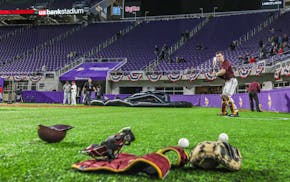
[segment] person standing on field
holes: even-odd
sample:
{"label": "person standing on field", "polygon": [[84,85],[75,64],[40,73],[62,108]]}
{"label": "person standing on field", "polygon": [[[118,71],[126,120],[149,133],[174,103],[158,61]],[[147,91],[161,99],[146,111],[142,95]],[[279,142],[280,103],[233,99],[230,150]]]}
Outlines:
{"label": "person standing on field", "polygon": [[[216,51],[216,58],[219,63],[220,67],[219,71],[217,72],[213,72],[213,76],[219,77],[225,80],[225,83],[222,92],[221,98],[222,102],[222,106],[221,111],[218,115],[221,116],[225,116],[227,115],[231,117],[238,117],[239,115],[238,110],[232,98],[232,96],[235,92],[238,82],[234,75],[234,72],[231,65],[230,61],[226,60],[222,51],[218,51],[217,53]],[[231,112],[232,113],[228,115],[227,110],[228,105],[230,108]]]}
{"label": "person standing on field", "polygon": [[72,84],[71,87],[71,105],[76,105],[76,101],[77,91],[77,86],[75,81],[72,81],[71,84]]}
{"label": "person standing on field", "polygon": [[90,105],[91,98],[91,94],[94,90],[96,93],[96,88],[94,86],[92,82],[92,80],[90,77],[86,83],[85,82],[82,92],[84,96],[85,94],[84,102],[86,105]]}
{"label": "person standing on field", "polygon": [[67,80],[66,82],[63,86],[64,96],[63,100],[63,104],[65,104],[67,102],[69,104],[70,104],[70,100],[71,86]]}
{"label": "person standing on field", "polygon": [[248,90],[247,88],[249,96],[250,106],[251,111],[254,111],[254,102],[255,100],[256,110],[258,112],[263,112],[260,109],[259,104],[258,93],[260,93],[261,87],[259,83],[257,82],[253,82],[248,85]]}

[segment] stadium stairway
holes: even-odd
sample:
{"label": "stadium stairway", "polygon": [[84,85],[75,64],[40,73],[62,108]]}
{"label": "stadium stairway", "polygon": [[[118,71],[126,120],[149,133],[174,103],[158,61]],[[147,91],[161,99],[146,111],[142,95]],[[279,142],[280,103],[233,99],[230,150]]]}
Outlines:
{"label": "stadium stairway", "polygon": [[[267,13],[259,13],[257,14],[251,14],[216,17],[211,18],[209,22],[203,27],[202,31],[200,31],[172,54],[173,59],[174,57],[184,58],[185,62],[174,62],[168,63],[165,61],[161,62],[158,66],[158,70],[174,71],[175,70],[184,70],[193,67],[197,69],[208,69],[212,67],[210,59],[211,59],[217,50],[221,50],[227,53],[229,52],[228,48],[229,48],[230,43],[243,35],[250,30],[251,30],[265,20],[269,14]],[[195,47],[201,43],[206,47],[202,50],[199,50]],[[239,55],[239,53],[231,50],[231,54]],[[233,25],[231,30],[228,29],[228,25]]]}
{"label": "stadium stairway", "polygon": [[202,19],[194,18],[188,19],[169,19],[161,20],[145,21],[135,28],[126,36],[120,37],[115,43],[99,52],[95,57],[101,57],[114,58],[127,57],[127,62],[122,68],[123,71],[143,70],[146,65],[153,60],[156,59],[156,53],[154,53],[154,47],[156,46],[161,48],[166,45],[170,46],[181,38],[179,37],[188,30],[190,30],[203,20]]}
{"label": "stadium stairway", "polygon": [[[209,18],[205,18],[205,19],[192,29],[189,33],[189,37],[186,39],[181,38],[173,44],[171,46],[169,49],[169,56],[171,57],[172,54],[179,49],[196,34],[200,31],[201,31],[203,27],[205,27],[208,22],[209,22]],[[154,67],[158,67],[158,65],[163,61],[157,60],[159,59],[155,59],[147,65],[145,67],[143,70],[146,71],[150,70],[154,70]]]}
{"label": "stadium stairway", "polygon": [[[115,23],[109,22],[104,23],[100,23],[90,24],[84,28],[80,29],[79,31],[75,31],[72,35],[60,40],[55,41],[54,44],[45,47],[45,49],[41,49],[21,59],[19,59],[8,65],[2,70],[9,73],[13,72],[23,72],[30,73],[40,69],[44,64],[46,67],[46,71],[57,71],[81,57],[83,54],[97,45],[103,46],[103,42],[109,38],[115,35],[123,29],[129,25],[131,25],[131,22],[119,22]],[[72,52],[72,56],[70,55]]]}
{"label": "stadium stairway", "polygon": [[248,40],[252,38],[258,33],[262,31],[268,27],[268,26],[279,18],[281,14],[279,13],[274,13],[272,16],[268,17],[265,21],[261,23],[257,26],[250,30],[248,32],[241,36],[240,37],[237,41],[237,46],[241,45],[242,44]]}
{"label": "stadium stairway", "polygon": [[120,30],[118,35],[116,34],[106,40],[101,44],[100,44],[95,47],[94,47],[89,51],[83,54],[82,57],[90,57],[97,54],[97,53],[103,49],[104,49],[112,44],[118,40],[119,38],[124,36],[132,31],[135,27],[139,26],[142,22],[143,21],[136,21],[135,23],[131,24],[125,28],[121,30]]}
{"label": "stadium stairway", "polygon": [[[29,45],[29,43],[27,43],[27,49],[17,51],[20,52],[16,55],[4,61],[9,64],[7,64],[3,65],[1,70],[3,70],[1,74],[5,74],[5,72],[9,72],[10,73],[14,71],[9,69],[9,67],[13,67],[14,63],[16,65],[19,60],[23,66],[25,64],[20,60],[22,60],[31,55],[55,44],[56,43],[61,41],[70,36],[74,33],[79,31],[87,26],[88,25],[83,24],[79,25],[75,26],[76,25],[69,26],[65,28],[62,27],[58,28],[58,26],[53,26],[50,30],[51,35],[48,32],[48,36],[49,39],[42,38],[44,42],[41,43],[36,45]],[[35,37],[29,37],[28,38],[32,39]],[[41,38],[40,41],[38,39],[37,41],[42,42]],[[37,70],[33,70],[31,73],[36,71]],[[28,28],[26,31],[30,31]],[[35,36],[38,38],[39,35]],[[29,74],[31,74],[30,73],[26,73]],[[20,71],[22,70],[17,70]]]}
{"label": "stadium stairway", "polygon": [[5,40],[16,35],[21,33],[31,28],[32,26],[30,25],[26,25],[28,26],[20,26],[14,27],[16,26],[10,27],[1,27],[0,32],[0,42]]}
{"label": "stadium stairway", "polygon": [[87,60],[83,58],[93,58],[97,53],[111,45],[119,39],[119,38],[124,36],[131,32],[133,29],[142,23],[142,21],[137,21],[137,22],[130,24],[126,27],[122,29],[118,32],[109,38],[108,38],[99,44],[92,48],[88,51],[82,54],[79,59],[77,59],[72,62],[63,66],[58,72],[59,76],[60,75],[73,68],[85,62]]}
{"label": "stadium stairway", "polygon": [[[239,54],[244,55],[248,52],[250,56],[258,58],[259,56],[260,51],[258,46],[258,42],[262,40],[266,46],[267,50],[269,46],[268,37],[275,36],[273,35],[279,36],[283,36],[283,34],[290,34],[290,27],[288,23],[283,23],[288,20],[290,16],[289,12],[279,14],[275,14],[268,19],[263,22],[263,26],[258,32],[257,30],[254,34],[254,30],[251,31],[246,34],[251,34],[251,35],[248,39],[243,41],[239,46],[237,46],[236,50]],[[231,53],[230,51],[226,51],[225,54],[230,57],[236,65],[239,65],[238,57],[238,53]],[[284,57],[284,55],[278,56],[280,55],[275,55],[268,58],[270,59],[274,59],[277,57]],[[276,29],[275,34],[270,31],[269,31],[269,27]]]}

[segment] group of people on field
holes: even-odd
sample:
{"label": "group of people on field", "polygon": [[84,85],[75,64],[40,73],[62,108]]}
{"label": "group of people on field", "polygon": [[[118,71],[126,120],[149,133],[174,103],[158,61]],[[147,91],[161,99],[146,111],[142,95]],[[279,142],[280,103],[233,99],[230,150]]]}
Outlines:
{"label": "group of people on field", "polygon": [[[63,100],[63,104],[67,104],[76,105],[77,103],[77,98],[81,98],[80,97],[81,94],[83,97],[83,103],[89,105],[90,105],[92,91],[96,93],[96,97],[97,99],[101,99],[102,92],[101,90],[101,86],[100,84],[96,86],[93,83],[91,78],[90,78],[85,82],[80,94],[80,87],[77,87],[76,82],[74,81],[71,82],[71,85],[68,80],[63,86],[64,96]],[[78,101],[79,103],[81,102],[79,101]]]}

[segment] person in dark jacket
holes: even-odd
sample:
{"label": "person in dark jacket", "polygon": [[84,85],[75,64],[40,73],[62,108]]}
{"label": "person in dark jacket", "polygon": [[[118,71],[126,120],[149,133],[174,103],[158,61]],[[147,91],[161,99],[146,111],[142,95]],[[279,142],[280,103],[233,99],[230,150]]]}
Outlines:
{"label": "person in dark jacket", "polygon": [[258,112],[262,112],[259,107],[259,104],[258,93],[260,93],[261,87],[259,83],[257,82],[253,82],[248,85],[248,89],[247,89],[248,91],[250,103],[250,107],[251,111],[254,111],[254,102],[255,100],[256,110]]}
{"label": "person in dark jacket", "polygon": [[84,104],[89,105],[90,105],[91,98],[91,94],[94,90],[96,93],[96,89],[92,82],[92,80],[90,77],[86,83],[85,83],[83,88],[82,91],[83,94],[81,95],[84,95],[85,99],[84,97]]}

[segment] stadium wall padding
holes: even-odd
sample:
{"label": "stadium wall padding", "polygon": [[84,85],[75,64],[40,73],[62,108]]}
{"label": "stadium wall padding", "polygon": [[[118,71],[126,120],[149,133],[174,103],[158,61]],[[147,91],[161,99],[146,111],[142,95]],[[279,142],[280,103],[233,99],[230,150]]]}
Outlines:
{"label": "stadium wall padding", "polygon": [[[258,94],[259,100],[263,110],[279,112],[285,112],[290,113],[290,88],[282,88],[269,91],[263,91]],[[194,95],[170,95],[172,101],[184,101],[191,102],[194,106],[207,107],[220,107],[221,103],[219,94],[198,94]],[[28,91],[24,91],[22,95],[24,102],[47,103],[62,103],[63,99],[63,92],[50,92]],[[250,109],[248,94],[246,93],[242,93],[238,94],[234,94],[233,98],[238,108],[246,109]],[[105,94],[104,96],[111,100],[117,97],[123,99],[130,95],[126,94],[118,94],[120,95]]]}

